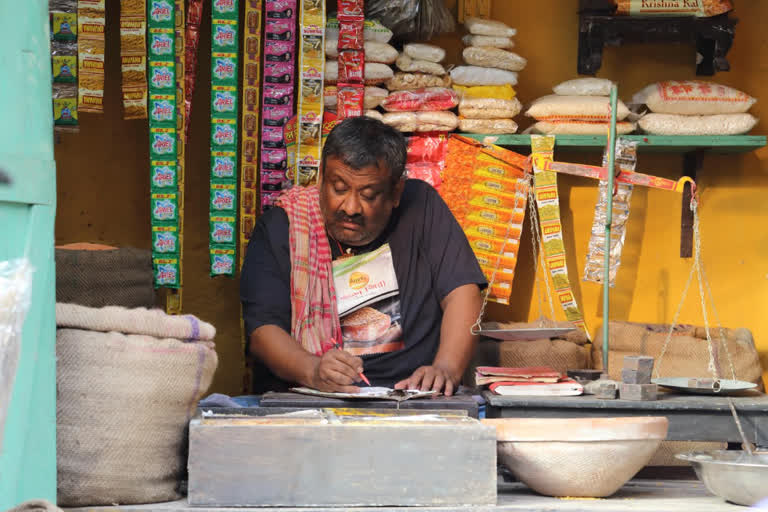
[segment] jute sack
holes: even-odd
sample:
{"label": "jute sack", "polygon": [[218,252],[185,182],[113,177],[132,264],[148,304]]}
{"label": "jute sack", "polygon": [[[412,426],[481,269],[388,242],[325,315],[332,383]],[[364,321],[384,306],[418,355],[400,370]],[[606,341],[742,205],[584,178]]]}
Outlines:
{"label": "jute sack", "polygon": [[128,310],[116,307],[97,309],[68,304],[57,304],[57,427],[58,501],[61,506],[88,506],[118,504],[140,504],[175,500],[181,497],[177,489],[186,465],[185,431],[198,401],[210,386],[217,364],[213,341],[215,327],[192,316],[171,317],[158,310]]}
{"label": "jute sack", "polygon": [[151,251],[131,248],[120,248],[91,244],[72,244],[55,248],[56,272],[56,302],[80,304],[89,307],[120,306],[132,308],[141,307],[153,307],[155,300],[153,282]]}
{"label": "jute sack", "polygon": [[[624,355],[648,355],[654,357],[657,365],[669,328],[666,324],[644,324],[610,321],[609,376],[620,381]],[[661,377],[710,377],[709,356],[705,331],[702,327],[678,324],[659,368]],[[761,386],[761,366],[751,333],[746,329],[724,329],[727,347],[733,363],[737,379],[757,383]],[[725,449],[726,443],[674,442],[664,441],[647,466],[682,466],[688,464],[675,458],[675,454],[698,450]],[[731,372],[725,350],[720,341],[719,329],[710,329],[714,344],[716,360],[720,366],[723,378],[731,378]],[[600,329],[593,345],[592,355],[594,368],[602,369],[602,329]]]}
{"label": "jute sack", "polygon": [[[589,350],[585,345],[587,341],[585,334],[579,330],[574,330],[559,339],[543,339],[531,341],[506,341],[500,343],[500,365],[506,367],[548,366],[564,374],[569,369],[584,369],[590,367]],[[574,327],[570,322],[554,322],[549,319],[543,318],[534,322],[526,323],[516,323],[498,324],[502,328],[511,328],[524,329],[540,327]]]}
{"label": "jute sack", "polygon": [[[610,337],[610,348],[608,360],[610,378],[620,380],[624,355],[646,355],[654,357],[658,366],[662,349],[669,329],[669,325],[634,323],[613,321],[609,323]],[[708,345],[704,328],[688,325],[679,325],[675,329],[664,357],[660,364],[660,377],[710,377]],[[762,371],[758,355],[751,332],[743,328],[738,329],[724,329],[727,348],[735,370],[736,379],[761,384]],[[716,327],[709,330],[713,339],[715,359],[721,370],[721,377],[728,379],[732,378],[726,350],[720,341],[720,333]],[[594,368],[602,370],[602,329],[600,329],[593,346],[592,357]]]}

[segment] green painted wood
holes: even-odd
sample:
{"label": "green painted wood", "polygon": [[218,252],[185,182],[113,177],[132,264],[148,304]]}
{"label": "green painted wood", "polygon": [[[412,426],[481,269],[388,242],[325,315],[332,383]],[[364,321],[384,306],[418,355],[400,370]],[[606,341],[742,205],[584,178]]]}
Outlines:
{"label": "green painted wood", "polygon": [[5,510],[31,498],[56,502],[55,279],[53,242],[56,200],[55,165],[53,159],[50,53],[49,47],[48,4],[47,0],[26,0],[22,2],[0,2],[0,69],[4,70],[0,86],[0,111],[4,114],[0,127],[0,167],[11,179],[11,184],[0,184],[0,260],[16,259],[27,253],[35,270],[32,292],[32,305],[23,326],[21,352],[6,421],[0,463],[0,510]]}
{"label": "green painted wood", "polygon": [[[767,142],[766,136],[743,135],[739,136],[664,136],[642,135],[622,135],[621,138],[637,141],[639,151],[681,153],[702,149],[717,153],[727,153],[750,152],[765,146]],[[556,135],[556,147],[578,150],[595,150],[602,151],[607,143],[606,136],[578,135]],[[513,135],[490,135],[461,133],[460,135],[480,141],[484,141],[503,146],[530,148],[530,135],[517,134]]]}

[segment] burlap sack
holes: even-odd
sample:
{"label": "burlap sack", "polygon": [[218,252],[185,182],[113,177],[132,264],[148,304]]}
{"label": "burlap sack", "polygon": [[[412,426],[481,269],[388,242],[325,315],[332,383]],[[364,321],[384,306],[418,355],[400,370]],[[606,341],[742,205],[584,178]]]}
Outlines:
{"label": "burlap sack", "polygon": [[588,348],[573,342],[559,339],[542,339],[533,341],[505,341],[500,343],[500,366],[515,368],[533,366],[547,366],[564,374],[570,369],[582,369],[589,368],[589,353]]}
{"label": "burlap sack", "polygon": [[[615,321],[610,323],[610,348],[608,357],[609,373],[611,379],[620,380],[624,355],[648,355],[655,358],[657,364],[669,329],[669,325],[632,323]],[[660,377],[709,377],[709,355],[704,328],[687,325],[678,325],[675,330],[659,369]],[[761,366],[751,333],[746,329],[725,329],[726,344],[733,363],[737,379],[757,383],[762,387]],[[682,466],[688,463],[676,459],[675,454],[698,450],[724,449],[728,443],[672,442],[664,441],[647,466]],[[731,372],[725,349],[719,341],[719,329],[712,329],[711,333],[715,344],[715,353],[723,378],[731,378]],[[602,329],[600,329],[593,345],[592,358],[594,368],[602,369]]]}
{"label": "burlap sack", "polygon": [[89,307],[120,306],[132,308],[139,307],[153,307],[155,302],[151,251],[131,248],[112,248],[87,244],[57,247],[55,251],[56,275],[56,302],[81,304]]}
{"label": "burlap sack", "polygon": [[[57,305],[57,323],[68,326],[57,329],[57,431],[58,501],[61,506],[85,506],[163,502],[181,498],[177,488],[185,469],[186,427],[198,401],[210,386],[217,364],[217,356],[211,340],[215,334],[214,327],[191,317],[169,319],[168,332],[179,331],[176,322],[182,320],[190,325],[190,334],[197,331],[190,341],[150,336],[143,332],[149,325],[155,332],[162,319],[156,312],[138,311],[148,319],[136,321],[137,312],[118,308],[92,309],[69,305]],[[85,330],[90,326],[109,326],[110,331]]]}
{"label": "burlap sack", "polygon": [[[608,360],[610,378],[620,380],[624,355],[647,355],[655,358],[657,367],[669,325],[635,323],[612,321],[609,326],[610,336],[610,348]],[[676,327],[664,357],[659,367],[659,377],[710,377],[711,373],[708,368],[709,354],[704,328],[687,325],[681,325]],[[762,371],[758,355],[751,332],[746,329],[724,329],[727,348],[734,367],[737,379],[762,385],[761,375]],[[726,349],[720,342],[719,329],[710,329],[714,344],[716,361],[720,368],[722,378],[732,379]],[[598,329],[598,334],[593,346],[592,357],[594,368],[602,370],[602,329]]]}

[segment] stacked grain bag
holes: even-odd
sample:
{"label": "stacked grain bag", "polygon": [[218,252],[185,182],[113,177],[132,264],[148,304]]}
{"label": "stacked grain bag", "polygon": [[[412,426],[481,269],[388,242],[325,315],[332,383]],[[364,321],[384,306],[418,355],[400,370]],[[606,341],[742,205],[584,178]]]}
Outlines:
{"label": "stacked grain bag", "polygon": [[392,92],[381,102],[381,106],[386,112],[382,117],[383,122],[403,132],[419,132],[454,131],[458,124],[458,118],[451,110],[458,105],[458,96],[450,87],[450,80],[444,67],[440,62],[445,58],[445,50],[437,46],[417,43],[404,44],[403,51],[396,59],[396,65],[399,70],[386,84]]}
{"label": "stacked grain bag", "polygon": [[[609,130],[611,118],[610,99],[610,91],[613,84],[609,80],[593,78],[583,78],[566,81],[554,87],[555,94],[542,97],[534,101],[525,114],[537,121],[530,129],[533,133],[587,135],[606,135]],[[626,120],[631,113],[622,101],[617,101],[617,134],[628,134],[635,130],[635,124]]]}
{"label": "stacked grain bag", "polygon": [[697,81],[665,81],[648,86],[633,97],[633,103],[646,105],[651,112],[640,119],[639,124],[644,133],[660,135],[734,135],[746,133],[755,126],[758,120],[747,112],[757,100],[745,93],[729,87],[709,82]]}
{"label": "stacked grain bag", "polygon": [[525,68],[527,60],[508,49],[515,46],[511,38],[516,34],[516,29],[511,28],[501,22],[470,17],[465,20],[465,26],[470,33],[462,39],[466,46],[463,51],[463,58],[466,64],[452,69],[450,75],[456,89],[461,95],[459,106],[459,128],[461,132],[496,134],[515,133],[518,127],[513,118],[521,111],[521,104],[514,94],[512,87],[517,84],[518,72]]}
{"label": "stacked grain bag", "polygon": [[[391,67],[398,57],[398,51],[392,46],[388,44],[393,35],[391,31],[375,20],[366,20],[363,30],[365,63],[364,72],[366,86],[364,90],[364,106],[367,115],[371,115],[380,119],[382,114],[375,110],[388,95],[388,91],[380,86],[395,75]],[[339,25],[335,18],[329,18],[326,27],[325,50],[326,57],[325,72],[324,105],[326,110],[336,113],[337,108],[337,91],[336,86],[339,74],[338,67],[338,47]]]}

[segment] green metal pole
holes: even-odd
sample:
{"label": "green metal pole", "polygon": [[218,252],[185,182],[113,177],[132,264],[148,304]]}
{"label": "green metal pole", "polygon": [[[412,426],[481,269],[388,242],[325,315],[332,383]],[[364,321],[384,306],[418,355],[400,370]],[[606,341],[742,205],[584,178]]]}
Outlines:
{"label": "green metal pole", "polygon": [[605,225],[604,274],[603,291],[603,344],[602,351],[604,372],[608,374],[609,330],[609,319],[610,259],[613,198],[615,163],[616,129],[617,86],[613,85],[611,89],[610,99],[611,117],[611,122],[608,140],[607,191],[607,207]]}

